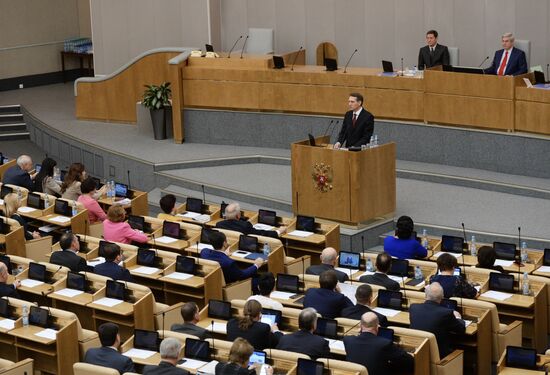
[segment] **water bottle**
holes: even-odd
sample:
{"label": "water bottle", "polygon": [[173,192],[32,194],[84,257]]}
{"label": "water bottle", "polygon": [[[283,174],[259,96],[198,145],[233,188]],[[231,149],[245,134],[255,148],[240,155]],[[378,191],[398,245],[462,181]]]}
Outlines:
{"label": "water bottle", "polygon": [[420,280],[424,278],[422,271],[419,265],[416,265],[415,268],[415,278],[416,280]]}
{"label": "water bottle", "polygon": [[361,149],[362,151],[367,149],[367,145],[361,145]]}
{"label": "water bottle", "polygon": [[28,305],[24,305],[22,309],[22,322],[24,327],[28,327],[29,325],[29,309]]}
{"label": "water bottle", "polygon": [[470,247],[469,245],[470,255],[473,256],[477,256],[477,250],[476,239],[474,235],[472,235],[471,238]]}
{"label": "water bottle", "polygon": [[46,210],[49,206],[49,197],[47,193],[45,193],[44,198],[44,207]]}
{"label": "water bottle", "polygon": [[524,272],[523,276],[522,293],[524,295],[529,295],[530,293],[530,287],[529,283],[528,274],[527,272]]}
{"label": "water bottle", "polygon": [[424,248],[428,249],[429,243],[428,239],[427,230],[425,229],[423,229],[422,233],[421,244]]}
{"label": "water bottle", "polygon": [[109,181],[107,185],[107,193],[109,198],[113,198],[114,196],[114,185],[113,181]]}
{"label": "water bottle", "polygon": [[21,201],[23,197],[22,194],[21,190],[18,186],[16,190],[19,201],[20,199]]}
{"label": "water bottle", "polygon": [[76,216],[78,213],[77,206],[75,201],[73,201],[72,204],[72,216]]}
{"label": "water bottle", "polygon": [[61,180],[60,169],[58,167],[54,167],[54,180],[58,182],[62,182]]}
{"label": "water bottle", "polygon": [[528,260],[527,246],[526,242],[522,242],[521,245],[521,252],[520,250],[521,261],[522,263],[526,263]]}
{"label": "water bottle", "polygon": [[372,260],[369,258],[367,258],[366,266],[366,270],[369,272],[373,272],[374,270],[373,263],[372,265]]}
{"label": "water bottle", "polygon": [[271,251],[270,245],[266,242],[267,243],[264,243],[263,249],[263,253],[265,256],[269,256],[269,255]]}
{"label": "water bottle", "polygon": [[374,143],[373,147],[377,147],[379,145],[378,136],[376,135],[374,135]]}
{"label": "water bottle", "polygon": [[373,134],[370,138],[369,142],[367,146],[367,148],[372,148],[374,143],[374,136]]}

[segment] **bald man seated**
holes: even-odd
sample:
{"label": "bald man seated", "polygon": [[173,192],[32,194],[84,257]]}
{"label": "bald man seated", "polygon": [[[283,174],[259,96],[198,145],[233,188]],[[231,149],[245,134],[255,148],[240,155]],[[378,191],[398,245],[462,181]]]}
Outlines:
{"label": "bald man seated", "polygon": [[335,249],[331,247],[326,247],[322,252],[320,256],[321,264],[317,265],[312,265],[306,269],[306,274],[319,275],[323,272],[329,270],[333,270],[336,272],[337,278],[339,282],[346,282],[349,278],[347,274],[341,271],[333,269],[337,265],[338,259],[338,253]]}
{"label": "bald man seated", "polygon": [[226,206],[224,214],[225,220],[219,221],[216,225],[217,228],[225,229],[239,232],[246,235],[250,234],[263,236],[277,238],[286,232],[286,227],[284,226],[279,227],[274,230],[261,230],[255,229],[249,221],[242,218],[240,205],[237,203],[231,203]]}
{"label": "bald man seated", "polygon": [[378,336],[379,323],[377,315],[373,312],[368,312],[362,315],[360,333],[358,336],[346,336],[343,338],[346,354],[346,360],[352,362],[362,365],[366,367],[369,375],[380,375],[410,373],[414,372],[414,361],[413,357],[388,339]]}
{"label": "bald man seated", "polygon": [[33,175],[28,174],[34,169],[32,158],[27,155],[22,155],[17,158],[16,165],[6,170],[3,176],[2,184],[9,184],[18,186],[26,188],[30,191],[34,190],[33,180],[36,174],[35,172]]}
{"label": "bald man seated", "polygon": [[3,262],[0,262],[0,298],[5,296],[9,297],[20,298],[19,293],[16,291],[20,284],[20,280],[16,280],[11,284],[7,284],[7,282],[9,275],[7,267]]}

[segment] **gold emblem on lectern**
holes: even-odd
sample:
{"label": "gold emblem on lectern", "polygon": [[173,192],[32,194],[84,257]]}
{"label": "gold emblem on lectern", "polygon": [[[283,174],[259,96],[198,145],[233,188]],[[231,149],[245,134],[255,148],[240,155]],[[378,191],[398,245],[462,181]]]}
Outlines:
{"label": "gold emblem on lectern", "polygon": [[321,192],[327,192],[333,189],[332,183],[333,179],[332,170],[331,166],[323,163],[316,163],[313,168],[312,176],[314,183],[314,187]]}

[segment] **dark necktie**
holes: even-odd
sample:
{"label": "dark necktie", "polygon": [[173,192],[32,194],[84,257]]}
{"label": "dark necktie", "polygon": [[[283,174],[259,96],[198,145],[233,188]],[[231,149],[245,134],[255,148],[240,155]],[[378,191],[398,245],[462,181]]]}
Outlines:
{"label": "dark necktie", "polygon": [[353,115],[352,121],[352,125],[355,129],[357,119],[357,115],[355,112]]}

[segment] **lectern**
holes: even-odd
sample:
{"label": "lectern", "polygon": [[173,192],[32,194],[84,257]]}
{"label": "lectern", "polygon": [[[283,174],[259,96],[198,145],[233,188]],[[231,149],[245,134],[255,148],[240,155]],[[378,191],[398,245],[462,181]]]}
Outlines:
{"label": "lectern", "polygon": [[315,138],[315,143],[323,146],[310,146],[309,139],[291,144],[292,182],[292,194],[293,212],[298,215],[314,216],[355,226],[394,212],[396,205],[396,143],[391,143],[355,152],[344,150],[335,150],[328,146],[329,136]]}

